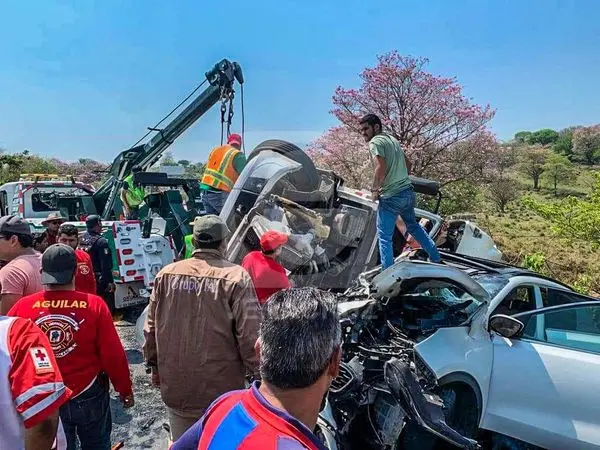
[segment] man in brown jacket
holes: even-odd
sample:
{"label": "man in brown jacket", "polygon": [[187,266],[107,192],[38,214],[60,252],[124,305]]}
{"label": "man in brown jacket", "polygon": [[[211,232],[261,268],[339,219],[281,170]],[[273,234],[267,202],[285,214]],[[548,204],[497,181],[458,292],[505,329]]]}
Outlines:
{"label": "man in brown jacket", "polygon": [[210,215],[196,218],[193,225],[193,242],[195,249],[191,258],[171,264],[162,269],[156,277],[146,320],[144,353],[147,364],[152,368],[152,383],[160,387],[161,395],[167,407],[172,441],[176,440],[201,417],[209,404],[222,394],[231,390],[244,388],[245,376],[248,372],[258,377],[258,361],[254,348],[259,329],[259,306],[250,276],[242,267],[229,262],[222,255],[229,232],[227,226],[218,216]]}

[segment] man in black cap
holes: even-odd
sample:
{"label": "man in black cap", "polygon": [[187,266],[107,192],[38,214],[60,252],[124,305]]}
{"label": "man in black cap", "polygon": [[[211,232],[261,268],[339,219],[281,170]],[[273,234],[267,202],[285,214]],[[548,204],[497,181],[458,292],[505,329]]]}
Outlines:
{"label": "man in black cap", "polygon": [[41,255],[33,249],[33,236],[28,223],[20,217],[9,215],[0,218],[0,260],[8,262],[0,270],[0,284],[1,288],[0,307],[0,314],[6,314],[11,307],[23,296],[32,294],[43,289],[40,279]]}
{"label": "man in black cap", "polygon": [[86,220],[86,226],[87,230],[82,236],[80,242],[79,247],[90,255],[92,262],[97,288],[97,294],[105,300],[112,313],[115,309],[114,296],[115,285],[113,281],[112,272],[113,261],[112,260],[112,253],[107,240],[102,235],[102,227],[101,218],[97,215],[89,215]]}
{"label": "man in black cap", "polygon": [[46,290],[21,298],[7,315],[30,319],[47,335],[65,384],[72,392],[72,397],[60,410],[60,416],[66,433],[68,450],[76,450],[78,438],[83,449],[110,450],[110,439],[112,424],[110,409],[109,378],[125,407],[133,406],[134,402],[130,373],[126,355],[106,304],[99,296],[75,291],[74,279],[77,263],[74,251],[69,245],[55,244],[48,247],[42,257],[41,280]]}
{"label": "man in black cap", "polygon": [[259,306],[251,278],[243,268],[226,260],[223,255],[229,231],[224,221],[215,214],[195,218],[193,226],[193,244],[195,248],[190,258],[170,264],[162,269],[156,277],[145,326],[146,341],[144,347],[145,358],[152,371],[152,384],[160,386],[162,399],[166,403],[172,441],[176,440],[203,415],[205,410],[216,397],[230,390],[243,389],[246,371],[258,375],[258,362],[254,349],[259,327]]}

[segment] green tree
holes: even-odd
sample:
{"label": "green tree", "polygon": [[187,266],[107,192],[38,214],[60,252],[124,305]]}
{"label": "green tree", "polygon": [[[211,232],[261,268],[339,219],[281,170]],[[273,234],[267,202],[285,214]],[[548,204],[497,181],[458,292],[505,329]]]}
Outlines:
{"label": "green tree", "polygon": [[188,160],[181,160],[177,161],[177,164],[182,166],[185,167],[187,167],[192,163]]}
{"label": "green tree", "polygon": [[552,231],[560,237],[572,241],[581,241],[592,244],[596,248],[600,248],[600,173],[595,174],[596,181],[592,191],[588,197],[584,199],[573,197],[551,203],[541,202],[529,196],[523,199],[523,203],[531,209],[539,214],[550,222]]}
{"label": "green tree", "polygon": [[600,161],[600,125],[597,125],[589,127],[583,127],[576,130],[573,134],[573,150],[574,158],[588,165],[593,165]]}
{"label": "green tree", "polygon": [[544,166],[546,160],[550,154],[550,151],[542,147],[536,146],[531,146],[523,149],[520,155],[520,168],[523,173],[532,179],[534,189],[539,189],[539,180],[545,169]]}
{"label": "green tree", "polygon": [[554,130],[550,129],[544,129],[533,132],[526,141],[530,144],[539,144],[544,146],[552,144],[556,142],[559,137],[559,133]]}
{"label": "green tree", "polygon": [[205,167],[205,163],[190,163],[185,169],[185,176],[190,178],[194,178],[201,179],[202,175],[203,175]]}
{"label": "green tree", "polygon": [[576,127],[571,127],[562,130],[559,132],[559,136],[555,143],[552,146],[552,150],[556,153],[567,156],[573,155],[573,133]]}
{"label": "green tree", "polygon": [[553,187],[554,195],[557,195],[558,184],[573,180],[576,174],[574,166],[569,159],[565,156],[557,154],[550,154],[547,158],[544,167],[543,178],[549,182]]}
{"label": "green tree", "polygon": [[514,136],[514,140],[519,143],[528,143],[529,138],[532,134],[532,132],[528,131],[523,131],[516,133]]}

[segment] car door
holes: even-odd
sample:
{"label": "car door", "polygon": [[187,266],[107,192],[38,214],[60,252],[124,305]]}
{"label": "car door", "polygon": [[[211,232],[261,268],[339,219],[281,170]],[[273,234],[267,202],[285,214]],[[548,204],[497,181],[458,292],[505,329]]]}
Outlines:
{"label": "car door", "polygon": [[[585,449],[600,448],[600,391],[596,388],[600,375],[600,301],[588,302],[546,308],[516,315],[524,324],[523,333],[517,338],[508,339],[493,333],[493,362],[488,402],[483,417],[482,427],[548,449],[569,448]],[[577,296],[583,300],[590,300],[586,297]]]}

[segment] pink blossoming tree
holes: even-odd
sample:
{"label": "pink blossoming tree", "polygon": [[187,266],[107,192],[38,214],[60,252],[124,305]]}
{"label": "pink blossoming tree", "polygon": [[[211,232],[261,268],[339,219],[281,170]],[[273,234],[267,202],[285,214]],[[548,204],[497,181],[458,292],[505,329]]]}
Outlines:
{"label": "pink blossoming tree", "polygon": [[363,114],[374,113],[381,118],[385,131],[398,139],[412,165],[412,174],[436,179],[445,184],[458,181],[478,179],[492,159],[497,146],[495,139],[486,126],[496,113],[488,106],[475,105],[463,95],[461,87],[454,78],[446,78],[430,74],[424,70],[428,59],[403,56],[394,51],[379,57],[376,67],[365,69],[360,76],[362,83],[359,89],[337,88],[333,97],[333,113],[342,124],[331,129],[309,146],[309,152],[317,164],[334,170],[347,180],[348,184],[357,187],[365,187],[372,176],[372,169],[367,145],[359,134],[358,120]]}

